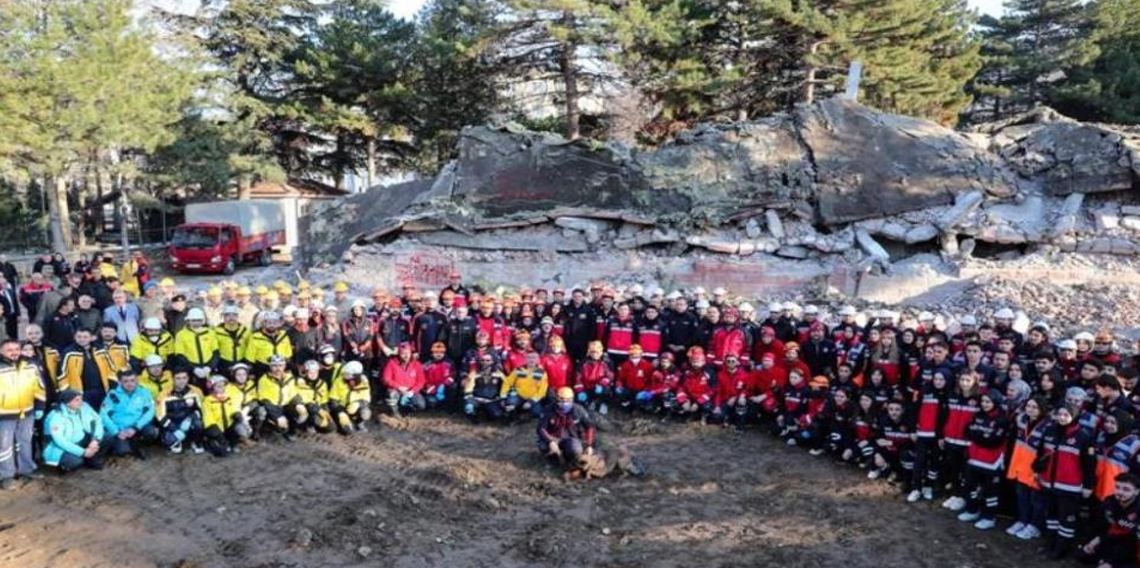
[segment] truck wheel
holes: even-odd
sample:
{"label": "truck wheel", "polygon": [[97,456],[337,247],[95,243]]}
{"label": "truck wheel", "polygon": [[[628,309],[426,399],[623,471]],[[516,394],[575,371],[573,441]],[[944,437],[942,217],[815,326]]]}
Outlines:
{"label": "truck wheel", "polygon": [[234,257],[228,258],[228,260],[223,270],[224,274],[228,276],[234,274],[236,267],[237,262]]}
{"label": "truck wheel", "polygon": [[265,249],[259,257],[258,261],[260,266],[265,267],[269,266],[272,262],[272,253],[271,249]]}

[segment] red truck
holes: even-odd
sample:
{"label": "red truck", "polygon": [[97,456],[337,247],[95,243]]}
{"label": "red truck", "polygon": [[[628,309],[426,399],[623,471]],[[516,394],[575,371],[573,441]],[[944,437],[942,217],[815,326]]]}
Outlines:
{"label": "red truck", "polygon": [[283,246],[286,242],[286,226],[284,212],[279,202],[270,200],[241,200],[191,204],[186,206],[186,222],[175,228],[169,246],[171,267],[181,272],[195,272],[232,274],[242,262],[258,262],[262,267],[270,264],[275,247]]}

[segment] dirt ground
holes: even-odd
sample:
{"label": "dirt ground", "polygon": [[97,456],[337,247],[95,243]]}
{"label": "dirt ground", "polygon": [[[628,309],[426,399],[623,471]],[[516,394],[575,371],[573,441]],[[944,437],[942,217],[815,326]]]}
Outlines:
{"label": "dirt ground", "polygon": [[149,460],[121,459],[100,472],[84,471],[0,494],[0,567],[245,567],[389,566],[394,568],[438,566],[475,567],[567,566],[582,567],[872,567],[893,566],[953,568],[1021,565],[1025,558],[1036,559],[1036,545],[1018,542],[996,530],[983,535],[932,503],[909,507],[887,483],[868,481],[861,472],[784,446],[758,431],[740,435],[694,424],[661,424],[638,419],[612,425],[603,435],[626,444],[649,470],[649,476],[569,484],[535,455],[532,425],[506,426],[477,425],[451,417],[413,417],[402,430],[388,426],[352,437],[310,435],[290,444],[273,439],[225,460],[203,455],[169,455],[152,448]]}

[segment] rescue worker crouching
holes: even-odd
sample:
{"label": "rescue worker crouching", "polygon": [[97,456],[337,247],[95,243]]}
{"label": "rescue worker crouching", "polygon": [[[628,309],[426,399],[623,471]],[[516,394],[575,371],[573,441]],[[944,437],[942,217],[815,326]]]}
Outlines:
{"label": "rescue worker crouching", "polygon": [[68,472],[83,467],[95,470],[103,469],[103,458],[109,446],[101,443],[104,438],[104,429],[102,421],[93,408],[84,401],[80,392],[72,389],[66,389],[59,393],[59,406],[48,414],[44,424],[44,431],[48,441],[43,452],[44,464],[58,468],[62,472]]}
{"label": "rescue worker crouching", "polygon": [[323,433],[331,432],[334,428],[332,417],[328,409],[329,397],[329,385],[321,378],[321,367],[317,360],[308,360],[303,364],[301,379],[297,381],[297,389],[300,400],[307,412],[308,420],[305,426],[308,430]]}
{"label": "rescue worker crouching", "polygon": [[244,436],[239,437],[238,442],[243,444],[251,442],[259,437],[259,433],[266,419],[266,411],[258,396],[258,381],[251,376],[252,367],[245,363],[237,363],[230,368],[230,379],[225,386],[227,398],[237,400],[236,405],[241,415],[237,420],[245,424],[245,428],[239,429],[238,433],[245,432]]}
{"label": "rescue worker crouching", "polygon": [[401,409],[421,411],[427,407],[422,392],[424,385],[424,371],[420,362],[415,359],[411,342],[406,341],[399,344],[396,352],[396,356],[388,360],[383,373],[383,380],[386,391],[386,403],[393,416],[399,418],[401,414]]}
{"label": "rescue worker crouching", "polygon": [[268,362],[268,372],[259,379],[257,385],[258,400],[264,410],[265,418],[264,425],[281,434],[288,441],[294,441],[294,430],[309,419],[307,409],[301,402],[295,378],[286,368],[286,360],[284,356],[277,354],[271,356]]}
{"label": "rescue worker crouching", "polygon": [[173,373],[173,387],[156,400],[156,416],[162,435],[162,442],[171,452],[177,454],[182,452],[184,443],[188,442],[193,453],[199,454],[204,451],[200,443],[203,432],[202,408],[203,393],[199,388],[189,383],[190,378],[188,369],[182,368]]}
{"label": "rescue worker crouching", "polygon": [[423,365],[425,378],[423,393],[428,408],[449,408],[449,401],[457,400],[454,394],[456,382],[455,366],[447,357],[447,348],[444,342],[435,342],[431,348],[431,358]]}
{"label": "rescue worker crouching", "polygon": [[472,370],[464,383],[464,412],[473,422],[484,416],[493,420],[498,420],[505,416],[500,392],[505,379],[493,354],[489,352],[484,352],[479,356],[478,367]]}
{"label": "rescue worker crouching", "polygon": [[103,402],[100,413],[105,435],[102,445],[108,446],[107,450],[114,456],[134,455],[140,459],[146,459],[141,449],[142,442],[157,440],[160,432],[154,423],[155,405],[153,398],[147,389],[139,387],[137,374],[132,370],[121,370],[118,376],[118,385],[109,392]]}
{"label": "rescue worker crouching", "polygon": [[575,403],[575,394],[572,388],[563,387],[558,390],[554,404],[540,419],[537,426],[537,446],[541,455],[554,463],[572,469],[576,468],[582,454],[592,454],[596,433],[596,428],[587,410],[583,405]]}
{"label": "rescue worker crouching", "polygon": [[499,396],[505,401],[504,410],[508,417],[512,419],[523,417],[528,415],[535,418],[540,418],[544,411],[544,402],[547,396],[548,384],[546,373],[540,365],[540,355],[535,351],[528,351],[526,356],[524,365],[514,369],[501,385]]}
{"label": "rescue worker crouching", "polygon": [[233,396],[225,376],[215,375],[209,379],[210,392],[202,401],[203,444],[206,450],[216,457],[223,458],[238,451],[238,443],[251,437],[252,431],[249,422],[244,415],[240,396]]}
{"label": "rescue worker crouching", "polygon": [[366,423],[372,418],[370,384],[365,372],[364,365],[359,361],[349,361],[343,365],[340,375],[335,378],[329,394],[329,409],[341,433],[347,435],[354,431],[367,432]]}

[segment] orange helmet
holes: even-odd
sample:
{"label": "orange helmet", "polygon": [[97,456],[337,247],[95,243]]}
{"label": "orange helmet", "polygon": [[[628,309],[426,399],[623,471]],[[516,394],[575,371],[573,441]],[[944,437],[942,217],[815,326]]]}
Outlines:
{"label": "orange helmet", "polygon": [[446,353],[446,345],[442,342],[437,341],[432,344],[431,349],[431,354],[442,353]]}
{"label": "orange helmet", "polygon": [[631,356],[639,356],[643,354],[643,349],[641,345],[636,343],[631,345],[628,349],[628,354]]}
{"label": "orange helmet", "polygon": [[814,390],[818,390],[827,389],[829,386],[829,380],[826,376],[818,375],[810,380],[809,384],[810,388]]}

